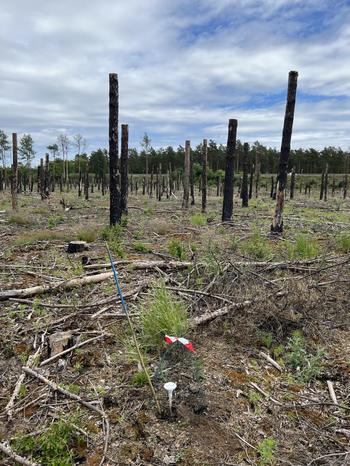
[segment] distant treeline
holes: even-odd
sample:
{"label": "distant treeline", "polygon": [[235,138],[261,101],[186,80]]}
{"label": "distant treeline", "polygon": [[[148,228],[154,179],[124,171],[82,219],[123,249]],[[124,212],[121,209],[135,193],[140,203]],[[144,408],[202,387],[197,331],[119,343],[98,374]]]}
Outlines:
{"label": "distant treeline", "polygon": [[[129,149],[129,174],[146,174],[146,157],[148,160],[148,173],[160,173],[165,174],[169,171],[182,174],[184,161],[184,146],[179,146],[175,149],[170,146],[165,148],[155,149],[151,147],[146,150],[138,151],[134,148]],[[328,163],[328,173],[344,173],[349,154],[338,148],[329,146],[321,150],[312,149],[302,149],[292,150],[289,165],[289,170],[295,169],[296,173],[311,174],[323,173]],[[69,174],[76,174],[87,171],[99,177],[109,172],[108,153],[106,149],[98,149],[89,155],[85,153],[76,156],[70,160],[62,158],[60,153],[50,154],[50,172],[55,176],[64,176],[63,166],[67,165]],[[251,169],[259,158],[260,162],[260,172],[274,174],[278,172],[279,153],[276,149],[267,147],[256,141],[249,149],[249,160]],[[208,144],[208,178],[219,175],[223,177],[225,168],[226,146],[209,139]],[[191,149],[194,175],[199,177],[202,148],[202,143]],[[238,140],[236,145],[235,164],[235,172],[242,172],[243,152],[243,144]],[[20,170],[24,171],[35,170],[33,163],[30,169],[27,164],[21,163]]]}

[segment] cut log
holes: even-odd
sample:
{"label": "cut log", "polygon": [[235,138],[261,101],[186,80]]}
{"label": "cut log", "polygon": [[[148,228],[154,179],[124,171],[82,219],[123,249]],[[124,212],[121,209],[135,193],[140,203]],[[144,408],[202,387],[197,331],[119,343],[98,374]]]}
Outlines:
{"label": "cut log", "polygon": [[87,243],[83,241],[71,241],[68,245],[67,252],[70,253],[77,253],[85,251],[87,248]]}
{"label": "cut log", "polygon": [[[92,275],[80,278],[76,278],[53,284],[40,285],[22,289],[14,289],[2,291],[0,293],[0,302],[12,298],[25,298],[48,292],[52,292],[57,290],[74,288],[95,283],[99,283],[107,280],[113,277],[113,272],[105,272],[100,274]],[[154,269],[158,268],[163,269],[183,269],[188,267],[193,264],[190,262],[180,262],[172,261],[168,262],[164,261],[123,261],[133,266],[134,269]],[[105,267],[109,267],[111,264],[102,264]],[[101,264],[96,264],[97,269]]]}
{"label": "cut log", "polygon": [[194,328],[198,326],[206,323],[218,317],[226,315],[231,311],[235,309],[242,309],[251,305],[254,302],[251,300],[247,300],[240,303],[234,303],[230,305],[224,307],[212,312],[208,312],[198,317],[194,318],[190,321],[189,327]]}

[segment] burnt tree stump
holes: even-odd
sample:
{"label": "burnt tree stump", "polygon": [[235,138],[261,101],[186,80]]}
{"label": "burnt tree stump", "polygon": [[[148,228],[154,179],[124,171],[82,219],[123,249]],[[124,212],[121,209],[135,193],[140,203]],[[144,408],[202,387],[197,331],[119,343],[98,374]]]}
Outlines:
{"label": "burnt tree stump", "polygon": [[237,123],[237,119],[230,119],[228,126],[228,138],[227,142],[226,163],[224,186],[222,216],[222,221],[230,221],[232,217],[233,207],[233,184],[234,160],[236,143]]}

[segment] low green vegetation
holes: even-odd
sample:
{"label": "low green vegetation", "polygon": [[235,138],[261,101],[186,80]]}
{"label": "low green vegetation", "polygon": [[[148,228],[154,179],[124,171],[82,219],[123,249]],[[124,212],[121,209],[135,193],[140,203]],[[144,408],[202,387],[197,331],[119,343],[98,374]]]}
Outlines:
{"label": "low green vegetation", "polygon": [[152,249],[148,246],[140,241],[137,241],[132,244],[133,249],[137,252],[144,253],[148,253],[152,252]]}
{"label": "low green vegetation", "polygon": [[288,341],[284,358],[287,364],[296,371],[296,378],[301,381],[307,383],[321,374],[323,367],[322,361],[324,356],[324,351],[322,348],[318,347],[315,354],[312,354],[307,351],[304,337],[302,336],[300,332],[294,332]]}
{"label": "low green vegetation", "polygon": [[271,465],[275,462],[275,458],[276,442],[273,438],[268,437],[259,442],[257,448],[259,455],[259,465],[263,466],[267,465]]}
{"label": "low green vegetation", "polygon": [[137,387],[141,387],[147,384],[147,376],[145,372],[143,371],[139,371],[134,374],[132,378],[132,384]]}
{"label": "low green vegetation", "polygon": [[22,436],[12,442],[11,447],[19,454],[35,460],[46,466],[74,466],[75,462],[74,448],[84,444],[82,437],[76,431],[72,425],[60,420],[53,423],[50,428],[36,438],[31,436]]}
{"label": "low green vegetation", "polygon": [[269,260],[272,256],[272,249],[267,238],[261,235],[261,234],[257,227],[255,227],[251,236],[247,239],[241,243],[241,250],[252,258],[259,260]]}
{"label": "low green vegetation", "polygon": [[13,214],[8,218],[8,222],[11,224],[13,224],[21,226],[31,225],[33,223],[31,219],[27,216],[23,214]]}
{"label": "low green vegetation", "polygon": [[140,316],[140,340],[143,347],[147,350],[156,349],[162,347],[165,334],[183,336],[186,332],[188,326],[186,305],[166,289],[164,284],[160,283],[153,288],[153,296],[142,304]]}
{"label": "low green vegetation", "polygon": [[42,241],[52,241],[56,240],[68,242],[74,239],[74,234],[71,232],[56,231],[48,230],[42,230],[36,231],[27,232],[24,234],[17,236],[12,243],[16,246],[20,246],[29,245]]}
{"label": "low green vegetation", "polygon": [[86,243],[91,243],[96,241],[98,237],[98,231],[96,228],[90,227],[92,228],[88,228],[82,229],[77,232],[77,236],[78,240],[88,242]]}
{"label": "low green vegetation", "polygon": [[61,215],[52,215],[48,217],[48,222],[47,227],[51,229],[51,228],[55,228],[56,226],[64,221],[64,217]]}
{"label": "low green vegetation", "polygon": [[102,239],[106,241],[110,249],[113,254],[120,258],[124,258],[125,254],[122,243],[122,226],[117,224],[111,227],[107,227],[103,229],[102,234]]}
{"label": "low green vegetation", "polygon": [[207,224],[207,218],[205,215],[201,214],[195,214],[190,216],[190,223],[194,226],[203,226]]}
{"label": "low green vegetation", "polygon": [[171,256],[179,260],[185,260],[187,255],[186,256],[185,248],[182,242],[181,242],[177,239],[173,239],[168,242],[168,251]]}
{"label": "low green vegetation", "polygon": [[316,241],[308,235],[302,234],[298,234],[294,242],[287,242],[287,252],[289,260],[297,260],[299,259],[304,260],[316,258],[319,253],[319,247]]}
{"label": "low green vegetation", "polygon": [[341,252],[346,254],[350,252],[350,234],[346,233],[345,233],[338,235],[336,238],[336,244],[337,250]]}

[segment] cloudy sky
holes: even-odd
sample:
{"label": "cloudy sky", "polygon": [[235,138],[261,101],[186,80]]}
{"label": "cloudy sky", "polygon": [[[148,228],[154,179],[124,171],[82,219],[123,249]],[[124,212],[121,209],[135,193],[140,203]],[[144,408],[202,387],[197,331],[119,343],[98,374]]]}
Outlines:
{"label": "cloudy sky", "polygon": [[228,118],[238,118],[238,137],[243,141],[251,142],[258,141],[279,148],[283,121],[288,70],[299,70],[299,76],[295,123],[292,144],[294,148],[333,145],[348,149],[350,144],[350,0],[58,0],[2,0],[0,12],[0,41],[2,57],[0,63],[0,128],[7,132],[32,133],[38,154],[45,151],[45,146],[56,141],[56,135],[81,133],[88,141],[88,151],[108,145],[108,72],[119,73],[120,101],[120,123],[129,123],[130,145],[138,147],[144,131],[149,134],[155,147],[182,144],[186,138],[197,144],[203,137],[225,143]]}

